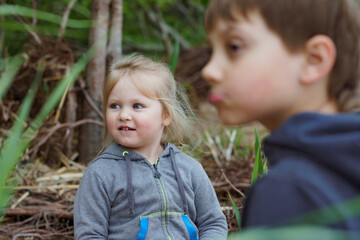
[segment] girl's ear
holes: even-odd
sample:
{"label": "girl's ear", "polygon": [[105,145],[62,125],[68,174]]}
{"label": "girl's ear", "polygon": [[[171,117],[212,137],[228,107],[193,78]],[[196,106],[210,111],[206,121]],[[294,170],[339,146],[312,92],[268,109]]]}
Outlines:
{"label": "girl's ear", "polygon": [[300,80],[302,84],[309,84],[313,83],[322,78],[328,76],[331,72],[335,63],[336,57],[336,47],[332,39],[325,35],[316,35],[311,38],[306,42],[304,51],[305,55],[305,61],[304,66],[301,73]]}
{"label": "girl's ear", "polygon": [[166,110],[163,114],[163,120],[162,122],[165,127],[170,125],[172,119],[170,115]]}

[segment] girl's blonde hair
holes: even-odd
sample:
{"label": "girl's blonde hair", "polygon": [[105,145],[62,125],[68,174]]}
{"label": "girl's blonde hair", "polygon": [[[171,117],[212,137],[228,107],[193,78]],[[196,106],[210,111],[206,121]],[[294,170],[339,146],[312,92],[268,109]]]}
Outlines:
{"label": "girl's blonde hair", "polygon": [[[108,98],[111,91],[117,82],[121,80],[123,76],[127,75],[138,89],[142,93],[149,98],[159,100],[163,107],[164,113],[171,117],[171,123],[164,128],[164,132],[162,140],[164,142],[171,141],[176,144],[180,145],[183,144],[186,139],[190,138],[192,131],[192,125],[194,118],[194,114],[190,105],[183,87],[177,82],[175,80],[173,75],[165,63],[155,61],[140,54],[135,53],[124,57],[119,61],[112,64],[110,68],[109,73],[104,83],[103,92],[103,111],[106,124],[106,110],[108,103]],[[109,133],[106,125],[105,124],[104,144],[103,151],[109,143]],[[148,78],[149,75],[156,77],[153,78]]]}

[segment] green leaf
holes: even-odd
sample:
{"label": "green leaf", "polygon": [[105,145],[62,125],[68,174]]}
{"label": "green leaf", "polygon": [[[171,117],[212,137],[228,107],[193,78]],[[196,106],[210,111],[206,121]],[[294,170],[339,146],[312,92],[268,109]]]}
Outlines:
{"label": "green leaf", "polygon": [[25,60],[24,55],[19,55],[9,59],[9,62],[7,67],[2,75],[0,79],[0,101],[7,91],[18,71],[21,67],[24,61]]}
{"label": "green leaf", "polygon": [[42,69],[38,70],[36,79],[23,103],[19,113],[19,117],[15,124],[12,134],[5,142],[1,149],[0,156],[0,216],[2,215],[9,200],[12,192],[5,188],[8,177],[15,166],[30,143],[36,135],[37,131],[50,113],[56,106],[59,102],[64,93],[68,87],[73,84],[82,71],[85,69],[88,62],[97,50],[99,45],[104,43],[105,37],[93,45],[88,52],[84,54],[78,62],[74,64],[69,73],[60,82],[51,94],[43,106],[38,114],[27,129],[22,133],[25,127],[20,121],[25,122],[31,105],[30,101],[32,101],[35,93],[35,89],[39,84],[40,73],[42,76]]}
{"label": "green leaf", "polygon": [[259,175],[260,177],[267,173],[267,171],[268,171],[266,158],[264,156],[264,162],[262,159],[261,150],[261,146],[256,128],[255,129],[255,160],[254,167],[251,179],[251,184],[256,183],[254,182],[258,179]]}
{"label": "green leaf", "polygon": [[40,85],[44,68],[43,64],[40,63],[38,67],[34,82],[32,84],[19,109],[18,116],[10,131],[11,134],[9,136],[5,141],[1,149],[0,154],[0,215],[1,217],[4,210],[7,205],[10,198],[12,192],[10,190],[6,190],[5,188],[7,180],[10,174],[15,167],[22,154],[21,143],[23,140],[21,136],[26,126],[26,120],[29,114],[33,100]]}
{"label": "green leaf", "polygon": [[262,155],[260,153],[260,148],[258,148],[256,152],[255,161],[252,175],[251,180],[251,185],[255,183],[257,179],[259,174],[260,174],[259,171],[259,164],[261,164],[261,157],[258,156]]}
{"label": "green leaf", "polygon": [[175,44],[173,52],[170,59],[169,66],[170,69],[172,73],[174,73],[176,68],[179,57],[180,51],[179,41],[177,40]]}
{"label": "green leaf", "polygon": [[[39,10],[37,10],[29,8],[16,5],[12,5],[4,4],[0,6],[0,15],[20,15],[26,17],[31,17],[36,16],[37,19],[42,20],[60,25],[62,21],[62,17],[54,14]],[[77,28],[90,28],[91,26],[91,21],[89,20],[80,20],[68,19],[67,24],[68,27]]]}
{"label": "green leaf", "polygon": [[239,211],[229,192],[228,193],[229,197],[232,205],[233,207],[237,222],[239,229],[241,228],[241,216]]}
{"label": "green leaf", "polygon": [[[33,32],[45,35],[56,36],[58,35],[59,31],[59,27],[53,25],[51,26],[42,25],[36,26],[14,22],[9,22],[1,21],[0,24],[0,29],[2,29],[12,31],[16,31],[27,32],[30,30]],[[66,28],[64,34],[64,36],[71,38],[79,39],[83,40],[88,39],[88,30],[70,29]]]}
{"label": "green leaf", "polygon": [[261,146],[258,135],[256,128],[255,129],[255,145],[256,157],[258,160],[258,174],[262,175],[264,174],[263,163],[261,155]]}

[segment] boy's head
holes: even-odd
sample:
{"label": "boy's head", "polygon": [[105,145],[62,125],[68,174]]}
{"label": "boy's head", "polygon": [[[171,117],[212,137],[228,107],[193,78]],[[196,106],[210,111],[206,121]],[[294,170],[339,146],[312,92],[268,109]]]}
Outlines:
{"label": "boy's head", "polygon": [[[299,77],[304,75],[304,65],[318,64],[317,68],[313,67],[311,71],[323,71],[313,78],[322,79],[326,78],[325,90],[327,98],[335,104],[338,111],[348,111],[358,108],[360,104],[359,93],[360,65],[360,36],[359,9],[357,0],[221,0],[211,0],[205,16],[205,26],[209,34],[209,41],[213,51],[211,59],[203,71],[204,77],[212,83],[213,73],[209,74],[211,69],[212,61],[216,61],[219,50],[213,40],[216,36],[228,46],[223,47],[222,51],[231,51],[240,47],[241,52],[238,59],[226,59],[233,61],[245,62],[250,57],[250,53],[258,43],[257,41],[267,41],[268,39],[255,36],[251,32],[247,34],[246,30],[242,32],[241,24],[251,23],[257,30],[263,26],[254,24],[256,16],[261,19],[265,27],[279,39],[288,53],[294,57],[302,54],[305,58],[306,63],[299,62],[298,75],[293,77]],[[238,72],[239,80],[244,73],[260,71],[264,66],[262,61],[258,55],[259,63],[256,69],[246,69],[242,72]],[[284,65],[274,69],[268,74],[274,74],[278,71],[287,71],[284,67],[292,67]],[[263,58],[273,57],[265,54],[273,54],[265,51]],[[327,64],[326,69],[320,69],[320,64]],[[250,99],[257,89],[252,92],[247,92]],[[292,79],[281,79],[285,82]],[[311,70],[307,67],[308,75]],[[310,85],[308,78],[306,85]],[[304,110],[317,110],[304,108]],[[225,28],[220,31],[220,27]],[[268,86],[270,91],[272,86]],[[317,82],[313,79],[312,82]]]}
{"label": "boy's head", "polygon": [[[103,110],[106,123],[106,111],[108,104],[108,98],[112,90],[116,84],[123,79],[131,79],[132,82],[143,95],[151,99],[158,100],[162,105],[164,114],[170,117],[171,121],[170,125],[166,126],[164,130],[165,134],[165,139],[162,141],[167,141],[170,139],[176,142],[180,142],[190,134],[191,124],[191,120],[187,118],[188,113],[192,111],[184,95],[184,103],[179,100],[183,93],[174,78],[173,75],[165,63],[155,61],[140,54],[132,54],[122,58],[120,61],[113,63],[110,68],[109,73],[104,83],[103,92]],[[105,132],[105,146],[108,135],[108,130],[106,127]]]}

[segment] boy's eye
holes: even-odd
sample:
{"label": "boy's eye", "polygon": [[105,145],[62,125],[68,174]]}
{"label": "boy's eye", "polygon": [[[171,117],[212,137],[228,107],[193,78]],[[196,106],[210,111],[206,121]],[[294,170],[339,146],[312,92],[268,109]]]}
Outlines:
{"label": "boy's eye", "polygon": [[118,109],[121,107],[117,104],[111,104],[110,107],[112,109]]}
{"label": "boy's eye", "polygon": [[134,104],[133,107],[135,109],[140,109],[144,107],[140,104]]}
{"label": "boy's eye", "polygon": [[242,44],[238,42],[231,42],[227,44],[227,48],[229,52],[234,53],[241,51],[243,48]]}

